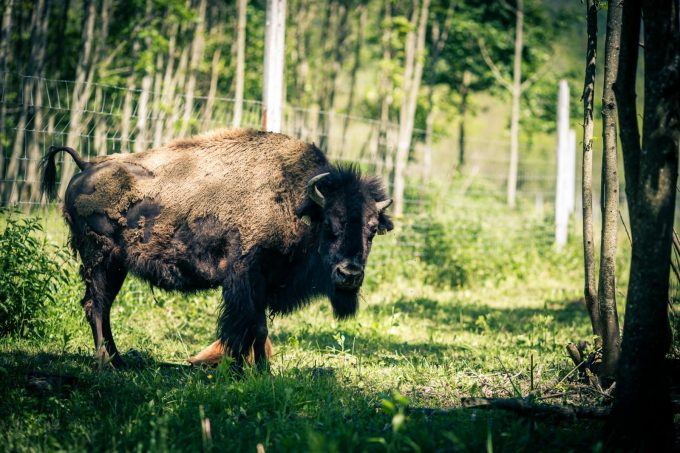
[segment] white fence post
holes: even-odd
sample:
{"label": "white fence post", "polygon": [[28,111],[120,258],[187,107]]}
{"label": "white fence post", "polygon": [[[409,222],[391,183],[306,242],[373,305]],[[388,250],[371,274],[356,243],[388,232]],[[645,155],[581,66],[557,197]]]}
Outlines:
{"label": "white fence post", "polygon": [[555,243],[559,250],[567,243],[569,215],[574,210],[575,196],[575,133],[569,130],[569,88],[566,80],[560,80],[559,85],[559,90],[557,116],[557,171],[555,197]]}
{"label": "white fence post", "polygon": [[283,95],[283,88],[285,44],[286,0],[268,0],[266,14],[265,50],[264,63],[263,98],[262,129],[275,132],[280,132],[282,127]]}

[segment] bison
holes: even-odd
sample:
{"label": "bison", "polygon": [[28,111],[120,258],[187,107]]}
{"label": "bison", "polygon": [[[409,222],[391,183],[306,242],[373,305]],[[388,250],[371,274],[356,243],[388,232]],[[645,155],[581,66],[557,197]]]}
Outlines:
{"label": "bison", "polygon": [[222,287],[222,300],[217,326],[218,340],[195,359],[198,363],[208,356],[214,361],[228,347],[240,367],[251,353],[259,367],[266,367],[271,347],[268,338],[267,313],[286,314],[322,295],[329,298],[336,318],[352,316],[358,309],[358,296],[374,235],[391,231],[394,225],[385,211],[391,204],[378,178],[363,177],[355,166],[331,165],[318,147],[281,134],[244,129],[221,131],[174,141],[163,147],[133,154],[113,154],[86,162],[70,147],[51,148],[42,161],[42,190],[50,199],[55,197],[56,176],[55,155],[61,151],[70,154],[81,171],[70,180],[64,198],[64,216],[70,228],[70,245],[82,260],[81,275],[87,289],[81,303],[92,330],[98,359],[109,361],[115,367],[124,364],[116,348],[109,321],[110,308],[128,273],[166,290],[187,292]]}

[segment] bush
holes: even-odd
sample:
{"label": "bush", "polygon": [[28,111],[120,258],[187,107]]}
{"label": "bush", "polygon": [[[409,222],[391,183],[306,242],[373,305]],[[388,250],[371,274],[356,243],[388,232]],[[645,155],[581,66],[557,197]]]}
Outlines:
{"label": "bush", "polygon": [[24,336],[33,336],[41,333],[44,326],[46,301],[53,302],[58,284],[66,278],[65,272],[62,268],[64,252],[51,246],[44,238],[40,238],[36,236],[43,231],[38,219],[29,217],[14,217],[11,213],[5,217],[5,228],[0,234],[0,337],[9,335]]}

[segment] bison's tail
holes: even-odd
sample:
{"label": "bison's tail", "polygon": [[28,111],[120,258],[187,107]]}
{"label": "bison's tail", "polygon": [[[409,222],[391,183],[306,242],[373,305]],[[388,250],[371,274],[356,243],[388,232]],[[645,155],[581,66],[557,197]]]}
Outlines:
{"label": "bison's tail", "polygon": [[49,200],[53,200],[56,196],[56,170],[55,155],[60,152],[66,152],[72,157],[81,171],[87,169],[91,164],[83,160],[73,148],[67,147],[59,147],[51,146],[48,152],[42,160],[41,163],[41,171],[42,175],[41,180],[41,189],[42,193],[46,194]]}

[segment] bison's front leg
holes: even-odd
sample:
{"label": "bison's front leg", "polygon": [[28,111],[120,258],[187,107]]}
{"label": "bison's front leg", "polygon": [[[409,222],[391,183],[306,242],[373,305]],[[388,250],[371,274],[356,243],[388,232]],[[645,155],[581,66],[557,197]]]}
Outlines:
{"label": "bison's front leg", "polygon": [[219,338],[223,345],[231,350],[235,359],[235,365],[237,369],[242,369],[245,361],[247,361],[252,348],[255,361],[260,369],[268,370],[267,351],[267,339],[268,335],[264,305],[254,302],[258,299],[246,281],[235,282],[223,288],[223,304],[218,324],[218,332]]}

